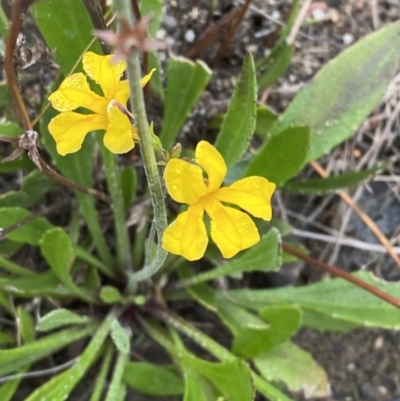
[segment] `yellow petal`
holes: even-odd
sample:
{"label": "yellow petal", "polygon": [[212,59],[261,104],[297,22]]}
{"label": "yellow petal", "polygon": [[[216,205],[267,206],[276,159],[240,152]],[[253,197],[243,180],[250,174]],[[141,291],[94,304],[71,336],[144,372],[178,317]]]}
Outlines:
{"label": "yellow petal", "polygon": [[156,70],[154,67],[150,72],[143,77],[140,81],[141,86],[144,87],[150,80],[153,74]]}
{"label": "yellow petal", "polygon": [[196,162],[204,169],[208,176],[208,183],[209,192],[213,192],[217,190],[221,185],[224,178],[226,174],[227,168],[224,160],[222,156],[214,146],[209,143],[205,141],[200,141],[196,148]]}
{"label": "yellow petal", "polygon": [[[116,90],[115,99],[124,106],[126,107],[127,103],[128,98],[129,100],[130,94],[129,84],[128,80],[123,80],[118,83]],[[142,78],[140,82],[142,87],[144,87],[149,81],[155,69],[152,69],[149,74],[148,74]]]}
{"label": "yellow petal", "polygon": [[203,256],[207,247],[208,239],[205,225],[203,221],[203,208],[197,205],[189,207],[188,211],[181,213],[173,223],[167,227],[164,233],[162,241],[162,245],[167,251],[176,255],[180,255],[190,261],[197,260]]}
{"label": "yellow petal", "polygon": [[80,107],[82,107],[92,111],[98,114],[105,114],[107,106],[107,102],[103,97],[99,96],[92,92],[88,84],[86,77],[83,73],[75,73],[65,79],[61,84],[58,90],[57,90],[48,97],[55,109],[61,112],[65,112],[74,110]]}
{"label": "yellow petal", "polygon": [[127,107],[127,102],[130,96],[129,83],[127,80],[123,80],[118,83],[116,90],[115,96],[115,100],[116,100],[125,107]]}
{"label": "yellow petal", "polygon": [[252,246],[259,242],[260,238],[257,228],[251,218],[246,214],[236,209],[224,206],[216,200],[211,200],[207,199],[203,204],[207,213],[211,219],[211,237],[220,250],[224,258],[231,258],[239,252]]}
{"label": "yellow petal", "polygon": [[271,202],[271,198],[276,186],[275,184],[270,182],[263,177],[253,176],[238,180],[228,187],[220,188],[214,196],[221,201],[237,205],[254,216],[267,220],[271,220],[272,216]]}
{"label": "yellow petal", "polygon": [[86,52],[83,57],[83,66],[84,70],[89,77],[99,84],[105,97],[109,101],[115,99],[118,84],[122,75],[126,68],[126,64],[125,61],[120,61],[116,63],[110,63],[114,55],[109,55],[105,56],[96,54],[92,52]]}
{"label": "yellow petal", "polygon": [[57,146],[57,150],[60,155],[64,155],[78,151],[81,147],[84,139],[88,132],[101,129],[105,129],[107,127],[108,121],[105,116],[102,116],[97,114],[85,115],[73,112],[65,112],[58,115],[50,121],[48,128],[55,141]]}
{"label": "yellow petal", "polygon": [[130,123],[129,118],[116,107],[110,107],[108,113],[108,117],[109,123],[105,134],[103,139],[105,147],[113,153],[117,154],[126,153],[131,150],[134,146],[134,142],[132,134],[132,127]]}
{"label": "yellow petal", "polygon": [[168,162],[164,172],[164,176],[165,182],[168,192],[174,200],[181,203],[185,203],[190,205],[195,203],[208,192],[207,187],[204,181],[202,168],[180,159],[170,159]]}

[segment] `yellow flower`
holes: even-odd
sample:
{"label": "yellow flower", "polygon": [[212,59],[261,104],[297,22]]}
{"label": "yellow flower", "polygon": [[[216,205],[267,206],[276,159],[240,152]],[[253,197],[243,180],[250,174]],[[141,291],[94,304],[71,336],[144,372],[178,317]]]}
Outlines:
{"label": "yellow flower", "polygon": [[[270,201],[276,186],[263,177],[253,176],[236,181],[231,186],[220,188],[227,171],[224,159],[214,146],[205,141],[201,141],[197,145],[195,155],[195,165],[181,159],[172,159],[168,161],[164,174],[165,181],[168,192],[175,201],[189,205],[188,210],[180,214],[177,218],[166,230],[163,236],[162,247],[171,253],[182,256],[189,260],[198,260],[204,255],[208,242],[208,238],[203,218],[205,211],[211,219],[211,237],[218,247],[225,258],[231,258],[240,251],[255,245],[261,239],[255,224],[248,214],[231,207],[224,206],[221,202],[237,205],[242,209],[256,217],[266,220],[271,220],[272,212]],[[203,178],[203,170],[207,177]]]}
{"label": "yellow flower", "polygon": [[[128,81],[120,79],[126,68],[126,63],[122,61],[111,65],[112,55],[104,56],[90,52],[86,52],[83,57],[83,68],[86,74],[80,73],[74,73],[63,81],[58,90],[49,96],[52,106],[61,113],[51,120],[49,124],[49,130],[56,143],[58,153],[64,155],[78,151],[81,147],[85,137],[89,132],[97,130],[105,130],[104,145],[113,153],[126,153],[134,147],[134,139],[137,139],[137,133],[126,112],[126,104],[130,95]],[[100,85],[104,96],[99,96],[90,89],[86,75]],[[79,108],[88,109],[93,114],[82,114],[72,111]],[[150,80],[153,70],[141,80],[142,87]]]}

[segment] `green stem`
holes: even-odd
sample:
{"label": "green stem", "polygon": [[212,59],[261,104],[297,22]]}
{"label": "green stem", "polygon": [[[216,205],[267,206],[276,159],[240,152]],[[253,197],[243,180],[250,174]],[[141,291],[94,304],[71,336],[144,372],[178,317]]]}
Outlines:
{"label": "green stem", "polygon": [[[162,248],[161,243],[163,234],[167,226],[167,220],[163,190],[157,164],[147,118],[142,88],[140,84],[141,74],[141,69],[139,56],[138,52],[133,52],[131,56],[127,59],[127,75],[129,79],[130,91],[131,95],[130,100],[134,114],[138,133],[141,154],[153,207],[154,217],[157,231],[158,241],[156,256],[149,265],[145,265],[143,269],[135,273],[130,274],[129,280],[134,282],[146,280],[156,273],[163,265],[167,256],[167,252]],[[131,4],[130,0],[116,0],[115,5],[117,12],[126,19],[130,25],[134,25],[134,17],[132,13]]]}
{"label": "green stem", "polygon": [[113,212],[115,223],[116,245],[116,249],[117,267],[120,272],[124,274],[131,269],[131,254],[128,228],[126,224],[125,207],[121,184],[120,176],[115,155],[105,148],[103,144],[100,144],[104,166],[104,170],[107,178],[109,192],[112,200],[111,205]]}
{"label": "green stem", "polygon": [[19,265],[0,256],[0,267],[10,272],[11,273],[24,277],[30,276],[34,276],[36,274],[35,273]]}

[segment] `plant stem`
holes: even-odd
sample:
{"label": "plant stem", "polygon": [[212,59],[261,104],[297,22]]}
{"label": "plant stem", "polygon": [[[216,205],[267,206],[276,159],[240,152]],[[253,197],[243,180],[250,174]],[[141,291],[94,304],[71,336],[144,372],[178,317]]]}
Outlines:
{"label": "plant stem", "polygon": [[111,206],[113,211],[115,223],[116,245],[117,267],[120,272],[125,274],[129,270],[131,269],[131,256],[129,236],[126,221],[124,200],[122,192],[120,176],[116,160],[116,156],[113,154],[101,144],[100,144],[104,166],[104,170],[107,178],[108,188],[112,199]]}
{"label": "plant stem", "polygon": [[[139,138],[140,150],[147,180],[153,208],[155,222],[157,231],[158,241],[156,256],[150,264],[144,266],[142,270],[129,275],[129,281],[136,282],[146,280],[156,273],[163,266],[168,252],[162,248],[161,243],[162,237],[167,225],[167,220],[164,200],[164,196],[151,137],[147,118],[142,88],[140,84],[141,74],[141,69],[139,55],[135,50],[127,60],[127,74],[129,81],[131,95],[130,100],[135,118],[137,131]],[[115,5],[117,12],[126,19],[130,25],[134,25],[134,18],[132,12],[131,5],[129,0],[116,0]],[[130,288],[129,282],[127,287]]]}

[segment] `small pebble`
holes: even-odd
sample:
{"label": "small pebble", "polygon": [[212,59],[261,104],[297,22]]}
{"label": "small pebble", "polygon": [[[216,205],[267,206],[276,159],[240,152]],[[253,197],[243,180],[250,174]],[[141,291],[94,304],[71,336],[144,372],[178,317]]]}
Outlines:
{"label": "small pebble", "polygon": [[156,33],[156,39],[161,40],[163,40],[166,36],[166,30],[161,28],[162,29],[159,29]]}
{"label": "small pebble", "polygon": [[192,30],[190,29],[185,32],[184,38],[186,42],[191,43],[194,41],[195,37],[195,32]]}
{"label": "small pebble", "polygon": [[279,20],[281,17],[281,13],[279,11],[275,10],[274,10],[271,15],[271,18],[275,20]]}
{"label": "small pebble", "polygon": [[325,11],[324,11],[321,9],[317,8],[313,10],[312,14],[313,18],[317,21],[323,21],[326,17]]}
{"label": "small pebble", "polygon": [[169,28],[175,28],[177,25],[177,21],[175,17],[167,15],[165,15],[163,21],[164,25],[168,27]]}
{"label": "small pebble", "polygon": [[253,44],[246,46],[246,51],[249,53],[256,53],[257,51],[257,45]]}
{"label": "small pebble", "polygon": [[373,348],[376,350],[380,349],[380,347],[381,349],[384,343],[383,337],[381,336],[380,336],[376,338],[373,344]]}
{"label": "small pebble", "polygon": [[353,362],[351,363],[347,366],[347,371],[351,372],[355,371],[356,367],[355,363]]}
{"label": "small pebble", "polygon": [[354,42],[354,37],[351,33],[347,33],[342,36],[343,43],[347,46]]}

